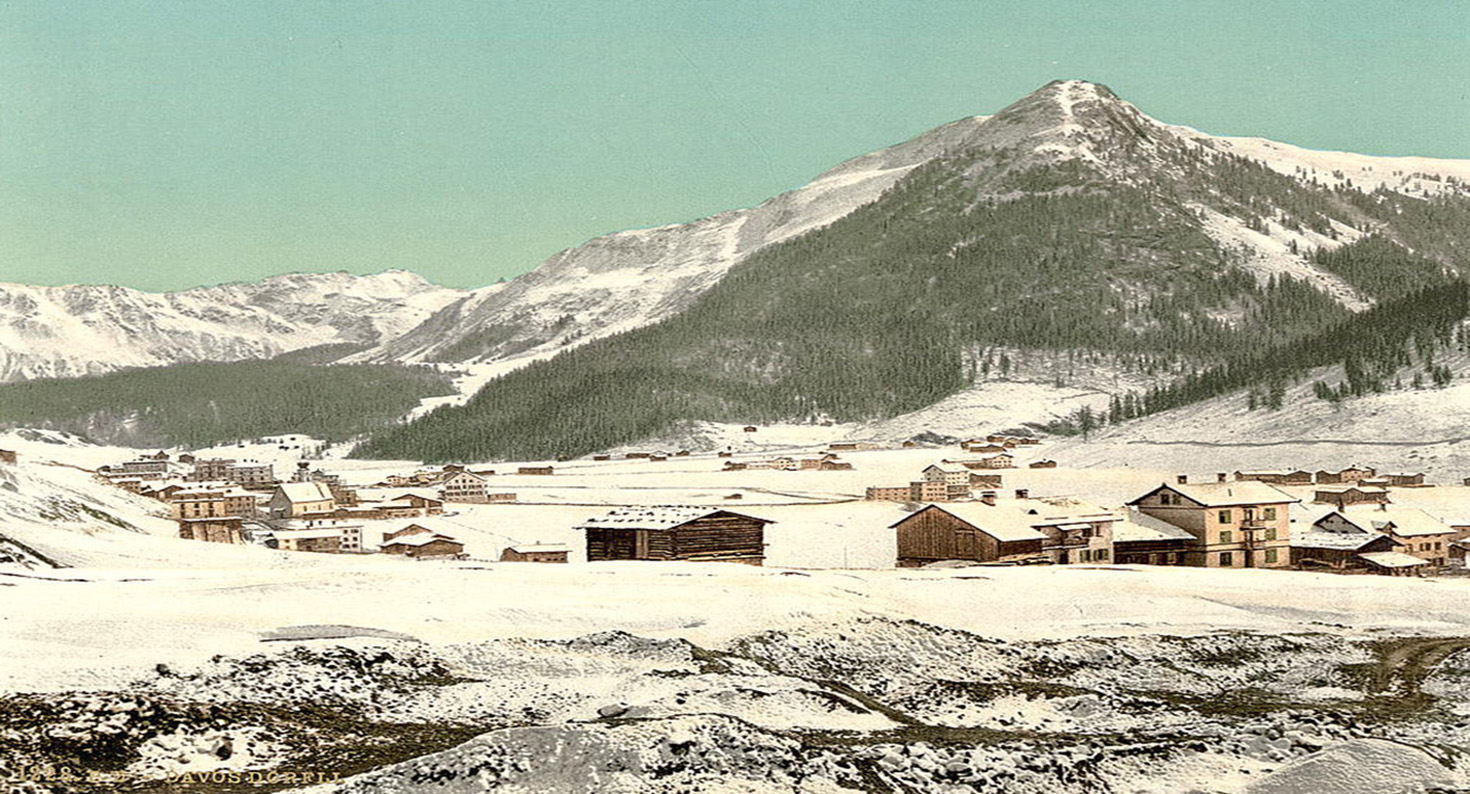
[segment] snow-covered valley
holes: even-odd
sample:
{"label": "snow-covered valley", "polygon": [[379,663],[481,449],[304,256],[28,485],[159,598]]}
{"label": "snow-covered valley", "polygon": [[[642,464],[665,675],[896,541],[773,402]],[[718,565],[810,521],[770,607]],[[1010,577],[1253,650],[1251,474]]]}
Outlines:
{"label": "snow-covered valley", "polygon": [[[660,461],[559,461],[555,477],[495,474],[496,487],[516,490],[516,504],[462,505],[450,520],[470,559],[422,563],[383,555],[310,554],[179,540],[155,502],[96,482],[87,470],[130,453],[48,433],[4,435],[21,463],[0,468],[0,533],[42,558],[0,564],[0,765],[17,791],[582,791],[1271,792],[1456,790],[1470,784],[1461,749],[1470,743],[1470,577],[1399,578],[1276,571],[1092,565],[894,569],[891,524],[905,514],[898,505],[856,501],[864,484],[900,479],[947,452],[936,447],[847,452],[853,471],[725,471],[711,452]],[[574,524],[614,504],[723,504],[738,492],[740,509],[770,518],[766,567],[713,563],[586,562]],[[1029,456],[1061,457],[1064,468],[1007,470],[1007,485],[1117,504],[1175,473],[1161,468],[1070,464],[1085,447],[1046,443]],[[535,540],[571,544],[568,565],[493,562],[502,545]],[[1470,501],[1470,488],[1405,489],[1401,498],[1440,512]],[[413,463],[326,460],[350,482],[368,483]],[[1191,472],[1217,467],[1196,457]]]}

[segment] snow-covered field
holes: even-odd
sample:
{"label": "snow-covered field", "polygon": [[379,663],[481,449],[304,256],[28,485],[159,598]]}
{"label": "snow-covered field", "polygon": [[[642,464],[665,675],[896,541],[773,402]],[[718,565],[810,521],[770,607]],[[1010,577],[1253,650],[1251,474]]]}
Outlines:
{"label": "snow-covered field", "polygon": [[[129,457],[126,450],[92,447],[54,433],[0,436],[0,447],[20,451],[21,465],[0,467],[0,534],[65,567],[0,563],[0,771],[41,764],[26,790],[105,791],[148,780],[193,791],[285,790],[329,779],[311,791],[1051,791],[1212,792],[1419,791],[1470,786],[1459,748],[1470,746],[1470,578],[1404,579],[1284,572],[1092,566],[894,570],[891,524],[904,514],[898,505],[856,501],[866,485],[908,482],[926,463],[960,455],[955,448],[842,452],[854,471],[725,471],[714,453],[652,461],[561,461],[552,477],[494,474],[491,489],[517,491],[517,504],[462,506],[440,520],[465,542],[470,561],[442,562],[281,552],[177,540],[158,503],[98,484],[84,469]],[[616,504],[709,503],[770,518],[767,565],[584,562],[574,525]],[[1073,493],[1112,507],[1175,474],[1173,468],[1071,467],[1086,446],[1044,443],[1021,457],[1057,457],[1063,468],[1005,470],[1006,486],[1042,495]],[[505,544],[536,541],[572,544],[570,565],[492,563]],[[1396,490],[1396,497],[1443,515],[1470,501],[1470,488]],[[413,465],[328,459],[319,464],[363,486]],[[734,461],[804,442],[799,429],[763,428]],[[1183,470],[1197,476],[1230,466],[1196,455]],[[88,770],[83,782],[60,780],[61,765]],[[280,443],[238,450],[262,458]]]}

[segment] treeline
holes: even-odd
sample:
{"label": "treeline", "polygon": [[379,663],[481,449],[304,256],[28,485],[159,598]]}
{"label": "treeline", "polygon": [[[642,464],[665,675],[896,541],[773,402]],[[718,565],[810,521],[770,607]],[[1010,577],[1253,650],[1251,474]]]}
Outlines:
{"label": "treeline", "polygon": [[425,397],[452,393],[450,379],[430,369],[390,365],[312,365],[293,356],[275,360],[188,364],[133,370],[75,379],[47,379],[0,385],[0,425],[42,427],[69,431],[104,443],[128,443],[137,445],[201,447],[243,438],[291,432],[340,442],[395,423]]}
{"label": "treeline", "polygon": [[1314,383],[1315,396],[1332,400],[1384,391],[1400,368],[1411,363],[1411,351],[1415,351],[1435,385],[1447,385],[1453,377],[1448,367],[1432,363],[1434,352],[1464,342],[1462,326],[1470,316],[1470,283],[1456,281],[1424,289],[1354,315],[1315,334],[1191,372],[1169,384],[1113,396],[1107,413],[1079,412],[1049,428],[1054,432],[1072,433],[1166,411],[1246,388],[1252,408],[1281,409],[1287,385],[1301,380],[1310,370],[1341,364],[1345,378],[1337,384]]}

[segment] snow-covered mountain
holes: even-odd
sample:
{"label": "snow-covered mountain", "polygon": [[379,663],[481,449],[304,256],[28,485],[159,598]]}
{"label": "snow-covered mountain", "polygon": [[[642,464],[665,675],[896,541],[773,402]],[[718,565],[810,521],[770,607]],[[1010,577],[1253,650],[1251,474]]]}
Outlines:
{"label": "snow-covered mountain", "polygon": [[253,283],[234,283],[170,293],[149,293],[118,286],[81,285],[42,287],[0,283],[0,382],[45,377],[69,377],[101,373],[129,367],[148,367],[195,361],[225,361],[265,357],[319,345],[345,343],[368,345],[401,335],[465,293],[430,284],[416,274],[395,270],[368,276],[339,273],[281,275]]}
{"label": "snow-covered mountain", "polygon": [[738,263],[755,251],[826,225],[871,202],[919,164],[966,145],[985,118],[973,117],[947,124],[907,142],[849,160],[802,187],[777,196],[754,208],[729,211],[693,222],[612,233],[554,255],[531,272],[505,283],[482,288],[448,305],[415,330],[352,358],[367,361],[503,361],[507,364],[544,357],[565,348],[653,323],[682,311]]}
{"label": "snow-covered mountain", "polygon": [[[365,357],[490,362],[500,374],[527,364],[526,372],[490,382],[473,403],[382,434],[363,447],[363,454],[468,458],[577,453],[627,443],[673,422],[865,421],[913,413],[977,384],[999,348],[1062,352],[1063,376],[1078,355],[1112,357],[1135,375],[1175,377],[1244,353],[1281,349],[1274,361],[1295,360],[1292,346],[1370,307],[1399,300],[1470,270],[1463,252],[1470,225],[1470,163],[1315,152],[1256,139],[1218,137],[1151,119],[1103,85],[1059,80],[988,116],[962,119],[895,147],[856,160],[762,206],[680,226],[610,235],[556,257],[531,274],[446,309],[429,323]],[[528,361],[608,336],[593,352],[534,365]],[[552,405],[563,415],[524,412],[526,406]]]}
{"label": "snow-covered mountain", "polygon": [[[1096,178],[1141,184],[1187,175],[1170,159],[1182,151],[1247,158],[1297,182],[1324,189],[1349,185],[1365,191],[1381,189],[1416,198],[1470,194],[1470,162],[1315,151],[1257,138],[1220,137],[1156,121],[1100,85],[1074,80],[1052,83],[993,116],[973,116],[944,125],[914,139],[843,163],[806,185],[750,209],[734,210],[690,223],[613,233],[560,253],[520,278],[478,290],[448,305],[420,327],[355,357],[362,360],[522,362],[605,336],[647,325],[682,311],[737,264],[756,251],[826,225],[871,202],[922,163],[968,151],[1006,152],[1007,161],[983,160],[970,169],[980,185],[977,198],[1002,201],[1020,194],[1010,180],[1027,171],[1073,161],[1088,167]],[[1361,309],[1375,302],[1338,276],[1311,263],[1310,252],[1349,243],[1365,234],[1350,217],[1328,217],[1317,228],[1281,223],[1267,210],[1257,226],[1210,201],[1191,202],[1201,230],[1263,280],[1276,273],[1306,279],[1350,309]]]}

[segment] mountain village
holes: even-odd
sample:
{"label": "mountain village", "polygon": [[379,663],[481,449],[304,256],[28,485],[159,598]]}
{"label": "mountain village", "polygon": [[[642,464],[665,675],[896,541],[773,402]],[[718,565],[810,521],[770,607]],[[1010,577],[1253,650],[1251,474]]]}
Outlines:
{"label": "mountain village", "polygon": [[290,792],[924,792],[1287,794],[1470,791],[1470,289],[1463,249],[1470,222],[1470,161],[1325,152],[1158,122],[1098,83],[1072,79],[847,161],[768,201],[687,223],[615,231],[556,254],[527,274],[475,288],[441,287],[411,272],[292,274],[159,294],[114,285],[0,285],[0,710],[0,788],[33,794],[97,791]]}
{"label": "mountain village", "polygon": [[[351,481],[306,459],[278,478],[273,464],[161,451],[97,468],[97,479],[163,503],[181,539],[331,554],[388,554],[419,561],[588,562],[619,560],[735,562],[761,566],[766,560],[765,527],[777,522],[756,505],[746,506],[741,477],[757,471],[799,490],[841,472],[847,481],[864,476],[854,461],[885,449],[873,442],[834,442],[823,448],[779,454],[633,451],[583,460],[498,467],[453,465],[387,473],[375,481]],[[998,434],[961,441],[949,451],[910,441],[893,450],[916,467],[907,485],[868,485],[860,494],[835,492],[802,511],[870,522],[869,531],[892,535],[894,554],[879,567],[1062,565],[1141,565],[1246,568],[1410,576],[1470,574],[1470,494],[1450,502],[1446,516],[1415,506],[1415,495],[1434,488],[1422,473],[1386,472],[1355,464],[1343,468],[1217,472],[1204,478],[1181,473],[1115,503],[1105,494],[1057,489],[1068,473],[1033,435]],[[649,504],[639,501],[637,479],[626,474],[598,498],[580,521],[514,513],[506,507],[536,505],[496,481],[576,481],[607,466],[632,464],[667,467],[669,460],[723,475],[733,490],[703,504]],[[460,535],[474,527],[529,538],[493,548],[466,542]],[[890,504],[892,513],[853,512],[860,504]],[[785,557],[787,567],[822,567],[820,562]],[[1007,488],[1021,471],[1034,477]]]}

